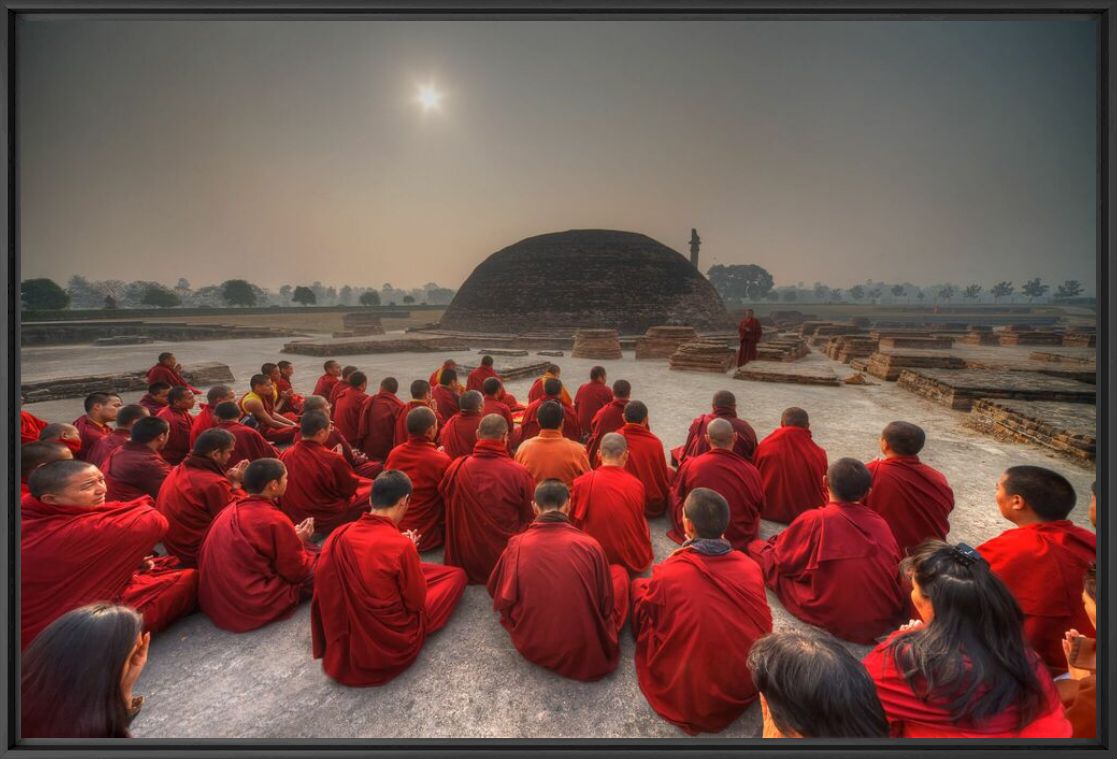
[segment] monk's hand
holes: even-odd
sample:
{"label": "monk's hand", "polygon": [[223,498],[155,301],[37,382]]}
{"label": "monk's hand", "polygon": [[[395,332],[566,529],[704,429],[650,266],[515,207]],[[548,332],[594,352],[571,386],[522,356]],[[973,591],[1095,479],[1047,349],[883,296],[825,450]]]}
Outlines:
{"label": "monk's hand", "polygon": [[242,482],[244,473],[250,462],[246,459],[238,462],[238,464],[226,471],[226,476],[232,483],[239,486]]}
{"label": "monk's hand", "polygon": [[355,450],[353,453],[353,461],[359,464],[364,463],[368,461],[368,457],[364,452]]}
{"label": "monk's hand", "polygon": [[145,557],[141,563],[141,571],[149,571],[153,570],[155,566],[154,559],[156,557],[152,556]]}
{"label": "monk's hand", "polygon": [[314,517],[310,517],[300,522],[296,527],[296,533],[300,539],[304,542],[310,539],[314,532]]}
{"label": "monk's hand", "polygon": [[417,546],[420,541],[421,535],[417,531],[413,530],[407,530],[403,532],[403,535],[408,538]]}
{"label": "monk's hand", "polygon": [[1085,637],[1075,629],[1072,628],[1066,632],[1062,641],[1061,641],[1064,654],[1068,664],[1068,673],[1072,678],[1077,680],[1086,678],[1092,673],[1088,670],[1073,665],[1078,660],[1079,648],[1085,641]]}
{"label": "monk's hand", "polygon": [[925,625],[922,620],[913,619],[909,619],[909,622],[905,624],[900,627],[900,631],[907,631],[916,630],[921,628]]}
{"label": "monk's hand", "polygon": [[344,449],[342,445],[339,443],[332,449],[335,454],[343,455]]}

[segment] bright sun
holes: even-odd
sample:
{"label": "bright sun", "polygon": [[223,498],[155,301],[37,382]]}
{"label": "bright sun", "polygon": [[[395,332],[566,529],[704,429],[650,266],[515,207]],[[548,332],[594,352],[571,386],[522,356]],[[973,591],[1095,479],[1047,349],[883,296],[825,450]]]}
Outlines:
{"label": "bright sun", "polygon": [[421,106],[424,112],[435,110],[439,110],[443,94],[437,90],[433,84],[420,86],[416,99]]}

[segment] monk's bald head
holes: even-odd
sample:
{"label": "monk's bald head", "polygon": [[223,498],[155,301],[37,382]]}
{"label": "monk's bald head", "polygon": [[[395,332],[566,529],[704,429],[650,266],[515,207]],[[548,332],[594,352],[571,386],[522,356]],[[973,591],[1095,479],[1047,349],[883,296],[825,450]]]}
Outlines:
{"label": "monk's bald head", "polygon": [[394,394],[398,392],[399,386],[398,380],[394,377],[385,377],[380,384],[380,390],[386,392]]}
{"label": "monk's bald head", "polygon": [[342,379],[347,379],[353,372],[357,371],[358,367],[351,365],[347,365],[342,368],[341,373]]}
{"label": "monk's bald head", "polygon": [[340,371],[340,366],[341,366],[339,362],[331,359],[324,362],[323,366],[323,370],[327,373],[331,373],[334,371]]}
{"label": "monk's bald head", "polygon": [[80,439],[80,432],[74,425],[66,423],[54,422],[46,425],[40,432],[39,441],[51,442],[69,439],[74,440]]}
{"label": "monk's bald head", "polygon": [[21,480],[26,481],[32,472],[40,467],[57,461],[72,460],[73,455],[69,448],[61,444],[50,442],[31,442],[21,447],[20,452]]}
{"label": "monk's bald head", "polygon": [[547,401],[539,406],[536,414],[536,418],[541,429],[552,430],[560,429],[563,423],[565,414],[561,405],[555,401]]}
{"label": "monk's bald head", "polygon": [[544,381],[543,386],[544,394],[550,397],[556,397],[561,394],[563,387],[561,380],[554,378],[550,378]]}
{"label": "monk's bald head", "polygon": [[725,449],[730,449],[734,446],[735,438],[735,431],[732,425],[727,419],[720,418],[709,421],[706,432],[710,443],[714,448]]}
{"label": "monk's bald head", "polygon": [[411,495],[413,486],[410,479],[406,473],[400,470],[384,470],[374,480],[370,495],[372,510],[384,510],[393,508],[404,498]]}
{"label": "monk's bald head", "polygon": [[809,429],[809,418],[808,414],[804,409],[797,407],[790,407],[785,409],[781,416],[781,425],[797,427],[804,429]]}
{"label": "monk's bald head", "polygon": [[716,539],[721,537],[729,525],[730,514],[728,504],[725,498],[715,491],[708,488],[695,488],[688,496],[684,504],[684,515],[694,526],[696,537],[706,539]]}
{"label": "monk's bald head", "polygon": [[435,427],[437,423],[437,419],[433,411],[429,408],[420,406],[415,408],[408,412],[406,419],[406,428],[409,435],[414,436],[420,436],[427,435],[430,430]]}
{"label": "monk's bald head", "polygon": [[490,355],[484,355],[481,360],[481,365],[487,367],[492,367],[494,363],[494,358]]}
{"label": "monk's bald head", "polygon": [[206,393],[207,401],[211,408],[216,406],[219,403],[228,400],[233,400],[235,397],[235,393],[228,385],[219,384],[213,386]]}
{"label": "monk's bald head", "polygon": [[504,417],[498,414],[488,414],[482,418],[477,430],[477,438],[488,440],[501,440],[508,432],[508,427],[507,422]]}
{"label": "monk's bald head", "polygon": [[842,458],[830,464],[827,470],[827,485],[834,499],[840,502],[855,503],[864,498],[869,492],[872,482],[872,475],[862,462],[853,458]]}
{"label": "monk's bald head", "polygon": [[482,390],[486,396],[494,397],[499,394],[502,387],[500,380],[495,377],[489,377],[482,383]]}
{"label": "monk's bald head", "polygon": [[631,393],[631,384],[628,380],[620,379],[614,382],[612,386],[613,394],[615,398],[626,399],[630,397]]}
{"label": "monk's bald head", "polygon": [[328,400],[324,397],[319,395],[309,395],[304,400],[303,408],[304,412],[313,411],[318,411],[325,412],[329,404]]}
{"label": "monk's bald head", "polygon": [[425,400],[429,395],[431,390],[430,383],[426,380],[419,379],[412,382],[410,386],[410,392],[412,400]]}
{"label": "monk's bald head", "polygon": [[901,456],[915,456],[921,451],[925,443],[926,435],[922,428],[914,424],[902,421],[894,421],[887,425],[881,433],[882,438],[892,452]]}
{"label": "monk's bald head", "polygon": [[483,402],[483,396],[478,391],[472,390],[463,394],[459,400],[459,406],[461,411],[466,412],[475,412],[479,410]]}
{"label": "monk's bald head", "polygon": [[240,418],[241,411],[238,405],[234,402],[229,401],[218,404],[213,410],[213,414],[216,419],[222,422],[234,421]]}
{"label": "monk's bald head", "polygon": [[626,437],[613,431],[603,436],[599,448],[602,461],[607,463],[619,461],[624,456],[628,449]]}
{"label": "monk's bald head", "polygon": [[722,390],[715,393],[712,400],[712,406],[715,408],[723,408],[736,409],[736,404],[735,395],[731,392],[726,390]]}
{"label": "monk's bald head", "polygon": [[624,406],[624,418],[626,422],[639,424],[647,420],[648,416],[648,410],[647,405],[640,401],[631,401]]}
{"label": "monk's bald head", "polygon": [[542,481],[536,487],[534,495],[534,502],[540,511],[550,511],[560,509],[567,504],[569,497],[569,489],[561,480],[550,478]]}

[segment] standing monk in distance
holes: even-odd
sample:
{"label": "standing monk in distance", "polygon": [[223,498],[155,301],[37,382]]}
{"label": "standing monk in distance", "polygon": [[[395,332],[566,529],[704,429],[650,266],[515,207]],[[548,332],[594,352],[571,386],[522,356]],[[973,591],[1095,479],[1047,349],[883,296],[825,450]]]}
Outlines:
{"label": "standing monk in distance", "polygon": [[753,360],[757,360],[757,347],[762,335],[762,327],[760,323],[755,317],[752,309],[747,309],[742,320],[739,324],[738,329],[740,344],[738,354],[737,366],[742,366]]}

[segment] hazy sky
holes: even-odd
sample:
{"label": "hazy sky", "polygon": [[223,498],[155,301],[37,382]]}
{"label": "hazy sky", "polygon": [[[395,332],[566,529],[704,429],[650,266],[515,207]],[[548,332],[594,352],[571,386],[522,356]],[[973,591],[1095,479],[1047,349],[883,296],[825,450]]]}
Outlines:
{"label": "hazy sky", "polygon": [[[781,286],[799,281],[844,286],[866,279],[917,283],[1076,278],[1094,291],[1096,238],[1095,25],[1089,21],[467,21],[53,20],[40,17],[18,29],[22,276],[154,279],[172,284],[185,275],[195,287],[241,276],[268,287],[304,283],[415,286],[431,281],[455,288],[486,255],[527,236],[574,228],[609,228],[642,232],[684,253],[692,225],[703,238],[701,269],[716,263],[761,263]],[[424,113],[414,98],[419,86],[430,81],[446,94],[440,111]]]}

